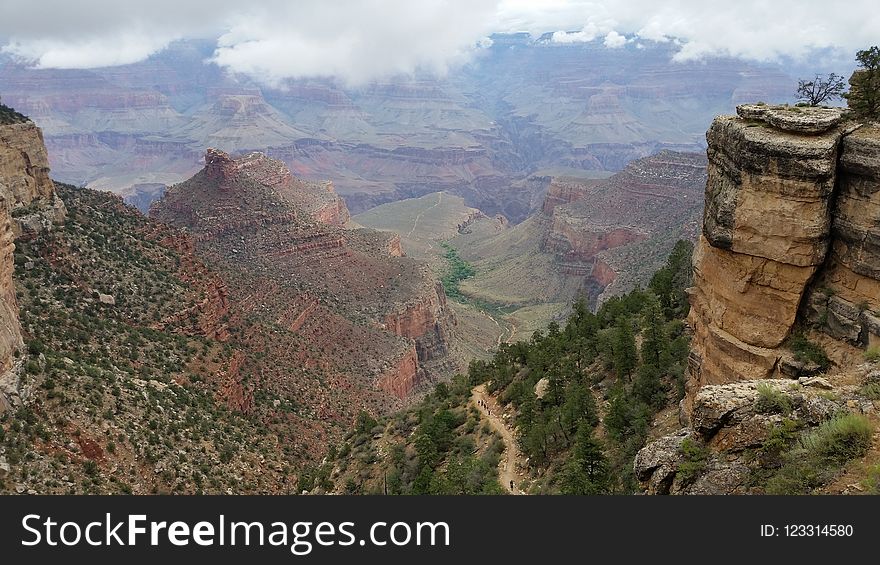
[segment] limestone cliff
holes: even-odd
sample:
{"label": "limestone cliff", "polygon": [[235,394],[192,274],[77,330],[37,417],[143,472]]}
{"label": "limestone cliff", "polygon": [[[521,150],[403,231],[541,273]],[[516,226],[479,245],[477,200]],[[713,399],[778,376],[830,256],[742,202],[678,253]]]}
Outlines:
{"label": "limestone cliff", "polygon": [[19,123],[0,125],[0,191],[6,200],[6,206],[13,216],[12,228],[16,237],[24,233],[38,231],[64,219],[65,213],[64,205],[60,199],[55,198],[54,186],[49,176],[49,168],[48,157],[41,130],[29,120]]}
{"label": "limestone cliff", "polygon": [[16,353],[21,350],[23,345],[18,315],[18,308],[13,281],[13,254],[14,248],[11,221],[4,196],[0,195],[0,414],[10,407],[6,395],[6,388],[12,390],[16,377],[12,374]]}
{"label": "limestone cliff", "polygon": [[707,134],[709,163],[703,231],[694,256],[695,277],[689,322],[694,331],[690,368],[689,399],[702,385],[768,377],[791,372],[785,342],[795,328],[809,323],[833,337],[861,347],[876,342],[880,325],[875,312],[880,306],[880,256],[877,221],[880,204],[880,134],[876,127],[844,122],[843,110],[746,105],[738,107],[738,117],[717,117]]}
{"label": "limestone cliff", "polygon": [[0,414],[9,408],[19,394],[19,380],[15,364],[16,355],[23,347],[13,280],[14,263],[13,259],[14,239],[22,235],[33,235],[63,220],[66,212],[62,201],[56,197],[53,183],[50,179],[47,154],[41,131],[32,122],[23,119],[0,124]]}

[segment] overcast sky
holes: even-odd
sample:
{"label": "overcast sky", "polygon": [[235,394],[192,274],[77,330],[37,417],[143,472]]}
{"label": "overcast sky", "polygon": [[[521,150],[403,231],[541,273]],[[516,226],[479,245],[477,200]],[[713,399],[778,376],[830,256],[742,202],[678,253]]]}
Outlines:
{"label": "overcast sky", "polygon": [[850,61],[856,50],[880,42],[880,13],[875,0],[853,0],[840,4],[810,0],[630,0],[625,2],[568,0],[281,0],[153,0],[135,3],[118,0],[1,0],[0,7],[0,49],[40,68],[85,68],[138,62],[180,38],[219,38],[219,46],[213,58],[220,65],[271,83],[287,77],[335,76],[353,84],[423,68],[441,73],[467,60],[490,42],[486,38],[494,32],[527,31],[535,35],[553,31],[553,41],[564,43],[598,41],[608,49],[620,49],[650,41],[676,40],[682,44],[675,59],[690,60],[724,54],[767,62],[784,57],[806,62],[817,50],[834,50]]}

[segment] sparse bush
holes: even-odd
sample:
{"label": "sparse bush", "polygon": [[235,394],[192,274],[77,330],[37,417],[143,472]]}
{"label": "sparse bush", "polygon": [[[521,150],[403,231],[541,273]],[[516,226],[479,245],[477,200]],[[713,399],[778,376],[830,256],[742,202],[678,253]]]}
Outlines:
{"label": "sparse bush", "polygon": [[870,445],[873,427],[869,420],[864,416],[856,414],[846,414],[825,422],[801,440],[801,444],[809,455],[826,459],[841,464],[850,459],[863,455]]}
{"label": "sparse bush", "polygon": [[683,456],[683,460],[679,465],[677,472],[677,477],[683,485],[689,484],[695,480],[702,472],[705,469],[708,456],[708,450],[700,443],[687,437],[682,443],[680,449]]}
{"label": "sparse bush", "polygon": [[880,400],[880,383],[868,383],[861,387],[860,392],[861,395],[871,400]]}
{"label": "sparse bush", "polygon": [[787,414],[791,412],[792,407],[791,402],[787,395],[769,383],[759,383],[757,388],[758,396],[755,402],[755,408],[759,413],[770,414]]}
{"label": "sparse bush", "polygon": [[880,346],[876,346],[869,347],[864,353],[864,360],[871,362],[876,362],[880,361]]}
{"label": "sparse bush", "polygon": [[812,363],[818,366],[823,370],[827,370],[830,365],[830,361],[825,352],[819,345],[811,341],[802,333],[799,332],[792,335],[789,341],[789,347],[793,353],[796,360],[800,362],[807,362]]}

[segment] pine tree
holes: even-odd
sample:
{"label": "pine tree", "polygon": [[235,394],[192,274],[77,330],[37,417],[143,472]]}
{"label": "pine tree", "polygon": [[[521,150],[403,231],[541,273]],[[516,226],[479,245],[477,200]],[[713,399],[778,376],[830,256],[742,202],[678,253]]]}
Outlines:
{"label": "pine tree", "polygon": [[615,338],[613,349],[614,355],[614,366],[618,379],[630,376],[637,363],[637,352],[634,333],[630,321],[623,317],[617,319]]}
{"label": "pine tree", "polygon": [[857,70],[850,79],[851,89],[846,96],[849,106],[859,118],[874,120],[880,119],[880,47],[873,46],[868,49],[857,52],[856,59],[861,68]]}

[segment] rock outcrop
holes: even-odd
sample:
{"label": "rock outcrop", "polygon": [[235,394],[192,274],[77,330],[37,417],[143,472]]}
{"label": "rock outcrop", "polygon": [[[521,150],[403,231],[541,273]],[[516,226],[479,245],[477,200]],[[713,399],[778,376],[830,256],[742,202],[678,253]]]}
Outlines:
{"label": "rock outcrop", "polygon": [[48,158],[41,130],[31,122],[27,120],[0,124],[0,413],[10,408],[19,394],[19,368],[15,357],[24,351],[13,281],[14,264],[13,255],[15,238],[23,235],[32,236],[64,220],[66,212],[63,202],[56,197],[54,186],[49,176]]}
{"label": "rock outcrop", "polygon": [[880,130],[846,121],[843,109],[747,105],[738,107],[738,117],[718,116],[707,133],[709,165],[703,228],[694,257],[695,281],[690,293],[691,311],[688,319],[693,331],[688,403],[703,385],[789,375],[785,342],[795,328],[810,324],[836,338],[861,347],[878,342],[877,311],[880,307],[880,232],[877,226],[880,203]]}
{"label": "rock outcrop", "polygon": [[51,224],[63,221],[66,213],[63,202],[55,197],[54,186],[49,176],[49,166],[48,157],[41,130],[29,120],[21,123],[0,125],[0,192],[6,200],[6,206],[12,217],[12,228],[16,237],[26,233],[34,233],[51,228]]}
{"label": "rock outcrop", "polygon": [[412,303],[408,304],[400,311],[388,314],[385,318],[385,328],[400,336],[414,340],[418,359],[422,363],[436,359],[446,354],[448,339],[447,332],[449,327],[455,323],[454,319],[447,305],[445,293],[441,284],[437,283],[433,290]]}
{"label": "rock outcrop", "polygon": [[[746,494],[760,492],[761,485],[749,480],[753,473],[761,467],[760,450],[775,431],[785,425],[807,428],[818,425],[841,413],[853,410],[867,412],[874,411],[872,403],[858,396],[853,386],[834,387],[822,378],[802,378],[798,380],[750,380],[720,385],[706,385],[694,397],[690,426],[651,442],[639,451],[634,462],[634,473],[648,494]],[[786,406],[786,413],[761,404],[761,386],[767,386]]]}
{"label": "rock outcrop", "polygon": [[11,401],[8,395],[14,392],[17,386],[16,361],[16,356],[22,351],[23,345],[18,313],[18,308],[13,281],[13,255],[14,247],[11,221],[4,196],[0,195],[0,415],[11,407]]}

